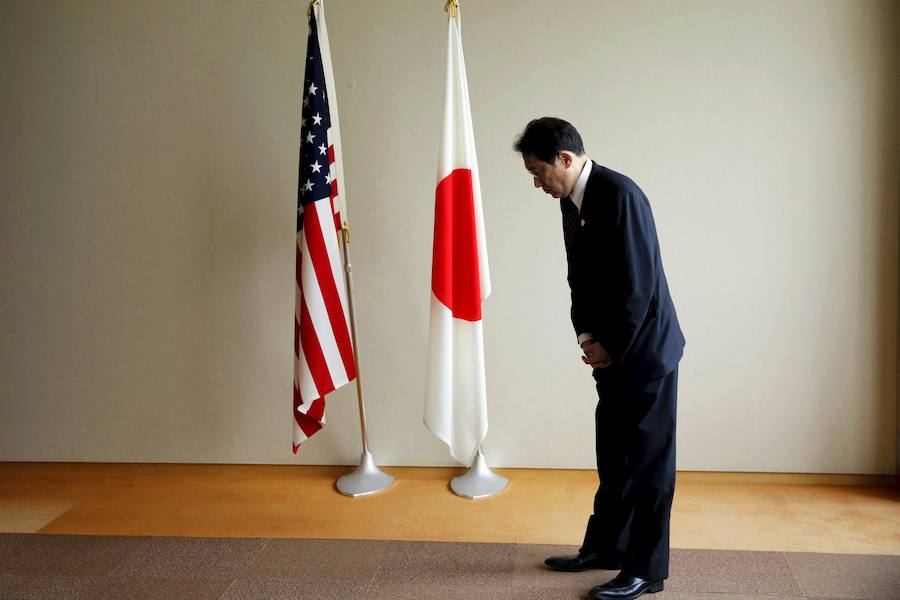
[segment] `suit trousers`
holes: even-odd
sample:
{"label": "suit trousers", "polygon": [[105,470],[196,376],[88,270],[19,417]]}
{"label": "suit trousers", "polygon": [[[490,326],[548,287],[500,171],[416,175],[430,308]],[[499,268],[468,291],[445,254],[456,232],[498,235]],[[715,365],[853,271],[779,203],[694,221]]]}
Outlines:
{"label": "suit trousers", "polygon": [[651,580],[661,580],[668,577],[670,516],[675,484],[675,441],[678,368],[660,378],[647,379],[614,366],[594,371],[599,399],[595,414],[597,466],[600,482],[594,501],[593,513],[589,518],[581,552],[596,552],[611,562],[622,562],[624,571],[630,575]]}

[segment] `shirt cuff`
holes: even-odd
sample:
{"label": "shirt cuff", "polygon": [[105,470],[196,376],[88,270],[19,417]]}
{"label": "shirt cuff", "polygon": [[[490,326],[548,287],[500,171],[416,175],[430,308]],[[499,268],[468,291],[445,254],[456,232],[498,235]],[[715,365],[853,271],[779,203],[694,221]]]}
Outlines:
{"label": "shirt cuff", "polygon": [[577,340],[579,345],[580,345],[586,341],[592,340],[594,336],[590,333],[581,333],[580,335],[579,333]]}

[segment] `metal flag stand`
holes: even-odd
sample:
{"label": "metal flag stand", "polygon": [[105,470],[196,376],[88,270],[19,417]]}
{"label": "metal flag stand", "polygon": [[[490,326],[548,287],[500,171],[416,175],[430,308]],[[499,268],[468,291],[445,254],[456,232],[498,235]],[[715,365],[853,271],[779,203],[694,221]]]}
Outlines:
{"label": "metal flag stand", "polygon": [[493,472],[489,467],[480,446],[471,466],[465,474],[452,479],[450,485],[452,491],[459,496],[474,499],[486,498],[502,491],[508,486],[508,479]]}
{"label": "metal flag stand", "polygon": [[356,331],[352,273],[349,248],[349,230],[345,224],[341,231],[344,251],[345,267],[345,276],[347,287],[351,330],[356,370],[356,378],[363,451],[359,465],[353,472],[338,478],[336,484],[337,488],[342,494],[353,497],[369,495],[382,491],[391,485],[395,478],[381,471],[376,464],[369,448],[367,434],[365,407],[361,378],[359,355],[359,350]]}
{"label": "metal flag stand", "polygon": [[[340,214],[342,219],[341,236],[343,245],[345,280],[347,287],[350,323],[355,366],[363,451],[359,467],[352,472],[337,479],[336,487],[342,494],[355,497],[373,494],[389,487],[394,482],[394,477],[381,472],[377,466],[369,449],[367,435],[365,409],[362,386],[358,343],[356,329],[351,266],[349,246],[349,231],[343,209]],[[336,89],[331,69],[330,48],[324,16],[324,6],[321,0],[310,0],[307,10],[307,15],[316,10],[320,38],[326,40],[321,46],[324,63],[327,59],[328,66],[325,70],[326,87],[329,91],[329,109],[336,101],[334,93]],[[337,178],[343,185],[342,159],[340,145],[335,143],[334,147]],[[331,112],[331,123],[334,134],[334,140],[340,140],[340,129],[337,116],[336,103]]]}

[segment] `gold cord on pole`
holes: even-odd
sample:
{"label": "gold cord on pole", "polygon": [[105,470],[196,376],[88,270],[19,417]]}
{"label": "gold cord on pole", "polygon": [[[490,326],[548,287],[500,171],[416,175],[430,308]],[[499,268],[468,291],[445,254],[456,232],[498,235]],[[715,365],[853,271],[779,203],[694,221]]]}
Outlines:
{"label": "gold cord on pole", "polygon": [[447,0],[444,7],[445,12],[448,12],[450,18],[455,18],[458,16],[459,0]]}
{"label": "gold cord on pole", "polygon": [[321,0],[310,0],[306,13],[308,18],[311,15],[313,8],[314,5],[322,3],[321,2]]}

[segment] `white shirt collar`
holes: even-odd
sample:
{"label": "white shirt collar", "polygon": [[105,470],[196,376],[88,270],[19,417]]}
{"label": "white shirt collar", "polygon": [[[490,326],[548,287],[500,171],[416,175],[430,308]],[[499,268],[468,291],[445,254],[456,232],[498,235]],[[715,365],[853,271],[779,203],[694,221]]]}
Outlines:
{"label": "white shirt collar", "polygon": [[580,213],[586,187],[593,165],[592,160],[588,158],[586,161],[581,173],[570,195],[570,198]]}

